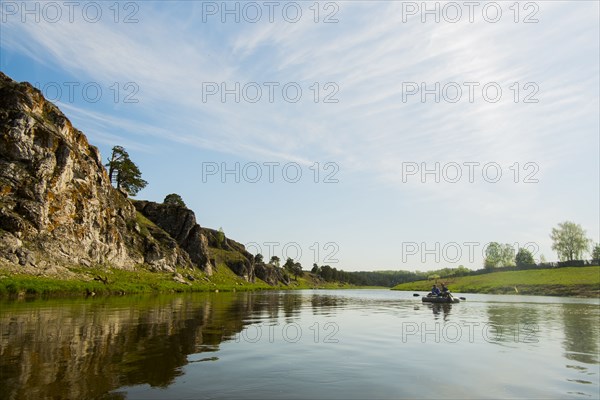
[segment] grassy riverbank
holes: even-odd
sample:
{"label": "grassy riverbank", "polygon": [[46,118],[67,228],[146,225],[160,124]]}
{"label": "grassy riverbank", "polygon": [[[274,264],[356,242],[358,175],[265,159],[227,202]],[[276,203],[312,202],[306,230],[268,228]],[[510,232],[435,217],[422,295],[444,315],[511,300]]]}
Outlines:
{"label": "grassy riverbank", "polygon": [[174,274],[165,272],[151,272],[141,267],[131,271],[111,268],[86,268],[78,267],[68,268],[68,274],[60,277],[56,276],[42,276],[16,272],[12,269],[0,267],[0,297],[51,297],[97,295],[115,295],[149,293],[203,292],[218,291],[232,292],[236,291],[277,290],[304,289],[342,289],[359,288],[352,285],[333,282],[324,283],[313,279],[312,275],[306,272],[304,276],[292,281],[289,286],[283,285],[271,286],[259,279],[252,283],[248,282],[236,275],[226,266],[220,265],[211,277],[198,270],[194,271],[181,269],[177,271],[188,284],[173,281]]}
{"label": "grassy riverbank", "polygon": [[220,268],[210,277],[199,271],[177,270],[187,283],[180,283],[173,280],[174,274],[165,272],[151,272],[142,267],[129,271],[111,268],[77,268],[67,268],[70,273],[66,276],[37,276],[10,271],[0,268],[0,296],[52,296],[89,295],[93,293],[97,295],[125,294],[163,292],[197,292],[208,291],[261,290],[271,287],[263,282],[249,283],[238,277],[227,268]]}
{"label": "grassy riverbank", "polygon": [[[451,291],[461,293],[521,294],[540,295],[571,296],[600,297],[600,266],[591,266],[589,267],[570,267],[562,268],[496,272],[486,274],[451,278],[444,278],[437,280],[437,283],[446,282]],[[435,280],[423,280],[397,285],[392,290],[419,291],[429,291]]]}

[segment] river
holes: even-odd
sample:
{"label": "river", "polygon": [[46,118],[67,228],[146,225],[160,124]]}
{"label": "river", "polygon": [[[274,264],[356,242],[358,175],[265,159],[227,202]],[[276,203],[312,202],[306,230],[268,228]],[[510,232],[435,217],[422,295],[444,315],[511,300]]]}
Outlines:
{"label": "river", "polygon": [[520,398],[599,398],[600,388],[600,304],[598,299],[465,294],[467,301],[450,305],[423,304],[410,293],[385,290],[308,290],[304,291],[220,293],[75,299],[0,301],[0,398],[5,399],[282,399],[389,399],[408,398],[439,399]]}

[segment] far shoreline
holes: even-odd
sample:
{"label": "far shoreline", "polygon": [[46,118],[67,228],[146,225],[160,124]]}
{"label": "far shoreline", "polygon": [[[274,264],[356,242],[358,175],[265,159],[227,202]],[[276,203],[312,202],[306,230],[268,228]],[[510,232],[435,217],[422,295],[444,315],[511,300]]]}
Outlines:
{"label": "far shoreline", "polygon": [[63,298],[119,296],[145,294],[158,294],[287,290],[337,290],[341,289],[360,290],[376,289],[401,291],[417,293],[421,296],[429,292],[433,284],[445,282],[452,293],[471,294],[488,294],[594,298],[600,298],[600,266],[570,267],[552,269],[491,272],[486,274],[416,281],[400,284],[394,287],[366,286],[359,286],[338,282],[315,281],[310,273],[304,272],[303,276],[291,281],[289,285],[270,285],[258,279],[251,283],[224,267],[218,268],[213,276],[208,276],[200,270],[178,269],[174,272],[151,272],[142,266],[129,270],[106,267],[84,268],[80,266],[65,268],[69,272],[69,276],[44,275],[34,274],[0,265],[0,299]]}
{"label": "far shoreline", "polygon": [[397,285],[392,290],[419,292],[429,292],[433,284],[445,282],[451,292],[482,294],[508,294],[571,297],[600,298],[600,266],[584,266],[580,267],[567,267],[551,269],[536,269],[528,270],[491,272],[487,274],[441,278],[434,280],[422,280]]}

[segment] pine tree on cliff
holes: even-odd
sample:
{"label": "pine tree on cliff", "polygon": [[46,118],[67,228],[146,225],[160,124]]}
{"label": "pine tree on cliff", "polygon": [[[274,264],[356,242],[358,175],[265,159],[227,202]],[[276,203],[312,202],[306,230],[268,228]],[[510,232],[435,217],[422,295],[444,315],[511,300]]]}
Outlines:
{"label": "pine tree on cliff", "polygon": [[186,204],[185,203],[180,195],[175,193],[174,193],[167,195],[163,201],[164,204],[174,205],[177,206],[187,208]]}
{"label": "pine tree on cliff", "polygon": [[148,182],[142,179],[142,174],[137,166],[130,158],[126,150],[121,146],[113,146],[111,157],[108,160],[107,166],[110,181],[115,184],[117,189],[123,190],[132,195],[136,195],[140,190],[147,186]]}

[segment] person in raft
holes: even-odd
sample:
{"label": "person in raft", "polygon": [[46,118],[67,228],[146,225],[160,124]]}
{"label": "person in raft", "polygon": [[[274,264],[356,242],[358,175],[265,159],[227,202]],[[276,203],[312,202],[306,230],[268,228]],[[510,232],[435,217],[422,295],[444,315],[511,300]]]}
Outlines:
{"label": "person in raft", "polygon": [[446,286],[445,283],[442,283],[441,286],[441,295],[444,297],[448,297],[450,295],[450,291],[449,290]]}
{"label": "person in raft", "polygon": [[439,288],[434,284],[431,290],[431,294],[437,296],[441,295],[439,294],[441,293]]}

